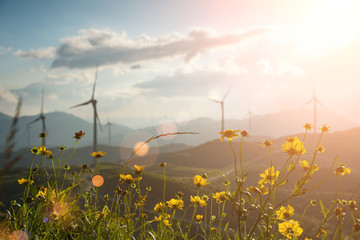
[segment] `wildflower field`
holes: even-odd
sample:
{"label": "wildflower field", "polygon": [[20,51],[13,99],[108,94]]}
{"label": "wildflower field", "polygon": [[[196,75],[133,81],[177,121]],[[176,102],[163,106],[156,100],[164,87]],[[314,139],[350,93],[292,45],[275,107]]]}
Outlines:
{"label": "wildflower field", "polygon": [[[321,142],[331,128],[324,124],[314,146],[310,150],[305,148],[305,143],[312,128],[311,123],[305,123],[303,137],[288,137],[277,150],[271,139],[264,139],[261,148],[266,151],[268,161],[257,165],[265,166],[261,173],[256,173],[251,167],[251,160],[245,164],[247,131],[231,130],[220,132],[218,144],[225,144],[233,165],[228,173],[214,169],[208,172],[197,172],[200,168],[184,168],[181,174],[189,173],[189,176],[182,176],[181,180],[167,176],[168,172],[181,171],[170,163],[163,162],[150,166],[160,174],[148,173],[146,161],[137,161],[136,154],[149,142],[168,135],[197,134],[192,132],[179,132],[160,135],[149,139],[137,147],[122,165],[105,163],[108,156],[105,151],[89,152],[89,159],[95,158],[96,165],[85,163],[80,166],[72,164],[72,157],[79,143],[86,133],[82,131],[74,132],[74,145],[72,150],[60,145],[56,152],[47,149],[45,145],[46,133],[39,134],[43,144],[32,148],[28,151],[29,167],[16,181],[22,188],[21,198],[7,203],[0,225],[0,239],[243,239],[360,239],[360,216],[356,200],[358,189],[343,194],[340,188],[341,181],[351,173],[350,167],[335,156],[330,166],[314,185],[312,181],[320,170],[318,164],[317,157],[327,149]],[[328,179],[336,177],[337,184],[329,187],[334,190],[325,196],[326,200],[318,198],[317,190],[327,184]],[[281,151],[286,157],[284,162],[273,158],[273,151]],[[65,151],[72,151],[66,158],[61,157]],[[312,156],[306,160],[302,158],[306,152]]]}

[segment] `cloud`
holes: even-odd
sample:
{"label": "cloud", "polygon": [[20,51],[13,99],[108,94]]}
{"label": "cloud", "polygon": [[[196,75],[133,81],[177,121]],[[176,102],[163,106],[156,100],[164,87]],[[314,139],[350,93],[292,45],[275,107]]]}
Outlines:
{"label": "cloud", "polygon": [[183,96],[201,96],[206,97],[209,91],[213,88],[222,88],[227,89],[231,85],[237,80],[239,75],[228,74],[224,72],[214,72],[208,71],[202,70],[204,71],[198,71],[186,73],[178,73],[168,76],[162,76],[156,77],[149,81],[135,84],[134,87],[142,89],[146,92],[144,94],[152,96],[164,96],[168,97]]}
{"label": "cloud", "polygon": [[6,47],[8,48],[1,46],[0,47],[0,55],[4,54],[11,50],[13,48],[11,47]]}
{"label": "cloud", "polygon": [[[146,35],[142,35],[132,41],[125,33],[120,34],[107,30],[90,29],[80,31],[80,35],[62,39],[62,43],[56,52],[56,57],[52,64],[51,68],[59,68],[63,67],[72,68],[87,68],[99,65],[110,65],[118,63],[132,64],[148,60],[178,57],[183,57],[187,62],[200,53],[214,48],[238,43],[263,34],[269,29],[261,28],[256,28],[239,33],[235,33],[224,35],[217,35],[208,30],[200,29],[196,29],[189,32],[187,36],[178,33],[174,33],[156,38],[152,38]],[[30,53],[21,53],[25,56]]]}
{"label": "cloud", "polygon": [[6,89],[2,86],[0,84],[0,102],[15,103],[17,102],[17,97],[10,92],[10,91]]}
{"label": "cloud", "polygon": [[47,47],[49,48],[44,48],[36,50],[31,49],[30,51],[26,52],[24,52],[21,50],[20,49],[13,54],[15,55],[23,58],[38,59],[53,59],[55,56],[56,48],[52,47]]}

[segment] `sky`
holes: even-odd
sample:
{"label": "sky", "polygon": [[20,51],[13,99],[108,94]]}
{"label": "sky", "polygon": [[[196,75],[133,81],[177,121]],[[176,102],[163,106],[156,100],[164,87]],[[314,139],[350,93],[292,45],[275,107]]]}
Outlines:
{"label": "sky", "polygon": [[39,1],[0,0],[0,111],[9,115],[13,115],[18,97],[23,98],[22,115],[37,115],[40,111],[42,89],[44,93],[44,112],[63,111],[91,121],[93,114],[91,105],[74,108],[70,107],[90,100],[96,73],[98,67],[95,95],[99,116],[102,123],[110,121],[136,128],[153,125],[167,118],[179,122],[201,117],[207,117],[219,120],[221,116],[220,104],[213,102],[208,99],[221,100],[228,91],[225,101],[225,119],[244,119],[249,111],[257,116],[289,109],[299,109],[315,94],[327,109],[360,124],[360,109],[357,105],[360,101],[360,24],[360,2],[356,0],[250,0],[185,0],[179,1],[143,0],[103,1],[87,0]]}

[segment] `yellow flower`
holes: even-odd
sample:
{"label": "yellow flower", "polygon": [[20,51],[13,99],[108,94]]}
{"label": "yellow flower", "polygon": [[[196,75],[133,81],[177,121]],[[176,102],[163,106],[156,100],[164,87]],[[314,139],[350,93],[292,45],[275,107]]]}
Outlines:
{"label": "yellow flower", "polygon": [[244,137],[247,137],[249,135],[247,131],[246,130],[242,130],[244,131],[241,131],[241,135]]}
{"label": "yellow flower", "polygon": [[232,141],[234,137],[238,137],[240,135],[236,134],[236,132],[240,132],[240,130],[236,130],[234,131],[230,129],[227,129],[229,130],[225,130],[224,132],[220,132],[218,133],[223,135],[220,138],[220,139],[222,142],[224,137],[225,137],[230,141]]}
{"label": "yellow flower", "polygon": [[317,205],[317,201],[315,200],[311,200],[310,202],[312,206],[316,206]]}
{"label": "yellow flower", "polygon": [[156,212],[162,212],[166,207],[166,205],[162,202],[160,202],[156,204],[153,211]]}
{"label": "yellow flower", "polygon": [[340,215],[343,211],[343,209],[339,207],[338,207],[334,209],[334,212],[336,216]]}
{"label": "yellow flower", "polygon": [[304,143],[300,141],[297,137],[291,137],[287,139],[286,143],[282,144],[282,149],[283,151],[291,156],[296,155],[304,154],[306,151],[304,147]]}
{"label": "yellow flower", "polygon": [[109,195],[107,194],[105,195],[104,196],[104,201],[108,201],[109,199]]}
{"label": "yellow flower", "polygon": [[312,238],[308,238],[306,236],[304,240],[312,240]]}
{"label": "yellow flower", "polygon": [[203,176],[197,175],[195,175],[193,179],[195,186],[200,187],[202,187],[208,184],[210,184],[205,181],[208,179],[201,177]]}
{"label": "yellow flower", "polygon": [[[308,171],[310,168],[310,166],[307,160],[302,160],[304,161],[299,161],[300,165],[304,170],[304,171]],[[311,173],[313,173],[319,169],[320,168],[316,165],[318,164],[316,164],[312,166],[311,169]]]}
{"label": "yellow flower", "polygon": [[124,180],[126,183],[130,184],[136,182],[134,181],[138,181],[142,180],[142,177],[134,178],[129,174],[125,175],[126,174],[120,174],[120,178]]}
{"label": "yellow flower", "polygon": [[[48,190],[49,189],[45,188],[43,190],[42,192],[42,187],[38,192],[36,196],[38,198],[45,198],[47,195]],[[50,195],[50,199],[52,199],[56,198],[56,194],[55,190],[52,190],[51,194]]]}
{"label": "yellow flower", "polygon": [[259,175],[264,179],[259,180],[258,184],[270,183],[271,185],[275,184],[276,181],[278,176],[279,176],[280,171],[275,171],[275,168],[273,166],[265,170],[265,173]]}
{"label": "yellow flower", "polygon": [[322,153],[325,151],[325,150],[322,145],[319,145],[317,148],[317,152]]}
{"label": "yellow flower", "polygon": [[330,129],[330,127],[328,125],[324,124],[323,127],[322,127],[319,129],[323,132],[321,133],[328,133]]}
{"label": "yellow flower", "polygon": [[272,141],[269,139],[268,139],[264,141],[263,144],[264,146],[269,147],[270,147],[271,144],[272,146]]}
{"label": "yellow flower", "polygon": [[196,215],[195,218],[197,223],[200,223],[202,221],[203,217],[203,215]]}
{"label": "yellow flower", "polygon": [[21,178],[22,179],[18,179],[18,183],[21,185],[26,185],[30,184],[30,185],[34,183],[34,181],[33,180]]}
{"label": "yellow flower", "polygon": [[179,199],[174,199],[174,198],[168,201],[167,202],[169,208],[176,210],[184,210],[182,209],[184,205],[184,204],[183,200]]}
{"label": "yellow flower", "polygon": [[48,155],[52,155],[52,152],[50,150],[46,150],[46,147],[44,146],[39,146],[38,148],[39,152],[43,155],[50,156]]}
{"label": "yellow flower", "polygon": [[202,207],[207,205],[205,201],[198,196],[192,197],[194,196],[190,196],[190,201],[196,206]]}
{"label": "yellow flower", "polygon": [[35,155],[41,154],[40,153],[39,147],[34,147],[32,148],[31,149],[31,153],[33,153]]}
{"label": "yellow flower", "polygon": [[92,154],[90,155],[96,158],[101,158],[106,155],[108,154],[105,152],[99,151],[97,152],[90,153]]}
{"label": "yellow flower", "polygon": [[360,232],[360,223],[355,223],[353,227],[354,232]]}
{"label": "yellow flower", "polygon": [[139,166],[135,164],[134,166],[135,174],[136,175],[141,175],[145,167],[146,166]]}
{"label": "yellow flower", "polygon": [[225,193],[225,191],[221,191],[223,192],[216,192],[213,196],[213,198],[220,202],[224,202],[224,201],[228,200],[228,198]]}
{"label": "yellow flower", "polygon": [[45,188],[44,191],[40,190],[38,192],[36,196],[38,198],[42,197],[45,198],[47,192],[47,188]]}
{"label": "yellow flower", "polygon": [[351,210],[356,210],[356,201],[352,200],[349,200],[348,205]]}
{"label": "yellow flower", "polygon": [[306,129],[305,130],[311,131],[313,127],[311,123],[307,123],[302,126]]}
{"label": "yellow flower", "polygon": [[291,221],[285,221],[281,223],[278,224],[279,230],[279,232],[287,238],[290,239],[296,238],[302,234],[303,230],[300,226],[298,222],[293,220],[289,220]]}
{"label": "yellow flower", "polygon": [[346,167],[346,165],[344,164],[340,164],[335,170],[335,176],[337,176],[341,174],[341,175],[345,175],[346,173],[350,174],[351,173],[351,169]]}
{"label": "yellow flower", "polygon": [[164,214],[159,216],[159,217],[156,216],[155,215],[154,220],[160,222],[162,221],[165,226],[171,226],[171,224],[170,224],[168,219],[170,218],[170,215],[165,213]]}
{"label": "yellow flower", "polygon": [[103,217],[104,217],[110,212],[107,206],[105,205],[102,210],[103,211],[99,212],[96,214],[96,218]]}
{"label": "yellow flower", "polygon": [[286,207],[281,206],[279,210],[277,211],[276,212],[277,219],[281,220],[286,219],[286,220],[290,218],[292,215],[293,217],[294,212],[294,208],[289,205],[285,208]]}

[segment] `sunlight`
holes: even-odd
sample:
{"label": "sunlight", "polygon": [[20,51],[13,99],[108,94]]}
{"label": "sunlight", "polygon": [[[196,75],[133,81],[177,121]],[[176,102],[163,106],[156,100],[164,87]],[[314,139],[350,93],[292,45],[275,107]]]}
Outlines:
{"label": "sunlight", "polygon": [[97,175],[92,178],[92,182],[94,186],[98,187],[102,186],[104,182],[104,178],[100,175]]}
{"label": "sunlight", "polygon": [[[135,154],[140,157],[146,156],[149,150],[149,146],[146,142],[144,145],[144,142],[139,142],[134,145],[134,151],[137,150]],[[138,148],[141,146],[141,147],[139,150]]]}
{"label": "sunlight", "polygon": [[333,0],[329,0],[325,1],[320,1],[309,6],[309,11],[299,23],[295,29],[293,35],[297,44],[305,51],[311,51],[315,49],[327,47],[331,46],[342,47],[352,41],[353,39],[359,32],[358,22],[360,22],[360,17],[356,11],[360,5],[357,1],[353,0],[349,1]]}
{"label": "sunlight", "polygon": [[[166,121],[162,123],[157,127],[157,131],[158,135],[169,133],[173,133],[178,131],[178,127],[177,126],[174,122],[170,121]],[[171,135],[163,137],[164,140],[169,140],[174,138],[176,136],[174,135]]]}

